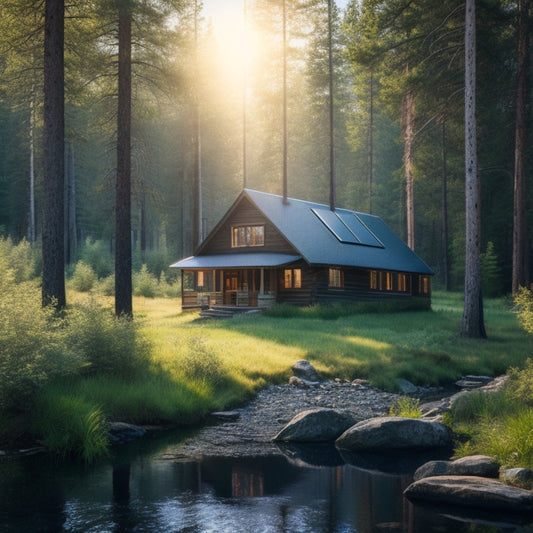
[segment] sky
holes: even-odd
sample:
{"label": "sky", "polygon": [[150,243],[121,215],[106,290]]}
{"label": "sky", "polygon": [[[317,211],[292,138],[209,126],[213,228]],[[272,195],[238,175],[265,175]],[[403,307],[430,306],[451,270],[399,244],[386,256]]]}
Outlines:
{"label": "sky", "polygon": [[[228,18],[242,17],[243,4],[243,0],[204,0],[204,13],[207,20],[212,19],[215,26],[218,21],[222,22]],[[349,1],[350,0],[335,0],[336,5],[341,9],[345,8]]]}

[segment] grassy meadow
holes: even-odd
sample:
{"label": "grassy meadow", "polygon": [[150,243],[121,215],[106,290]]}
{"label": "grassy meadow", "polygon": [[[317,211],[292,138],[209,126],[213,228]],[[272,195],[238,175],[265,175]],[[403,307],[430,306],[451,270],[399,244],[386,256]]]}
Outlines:
{"label": "grassy meadow", "polygon": [[[291,374],[291,366],[299,359],[307,359],[327,378],[366,379],[379,388],[395,391],[397,378],[407,379],[418,385],[448,384],[466,373],[498,375],[512,367],[523,368],[531,353],[529,336],[519,324],[510,299],[485,301],[487,341],[461,338],[462,297],[457,294],[435,293],[431,311],[387,312],[369,312],[343,307],[277,308],[270,314],[239,316],[229,320],[203,320],[194,312],[181,313],[179,298],[134,296],[134,320],[118,319],[112,313],[113,300],[107,296],[68,291],[69,307],[62,318],[55,318],[40,309],[37,286],[13,285],[4,295],[6,317],[12,317],[13,328],[5,330],[3,365],[11,372],[12,380],[4,380],[0,389],[0,444],[16,435],[31,435],[60,456],[76,456],[90,462],[108,449],[105,421],[122,421],[140,424],[188,425],[201,422],[209,412],[241,405],[269,383],[286,383]],[[22,381],[15,358],[28,354],[28,345],[35,353]],[[27,398],[24,406],[15,398]]]}

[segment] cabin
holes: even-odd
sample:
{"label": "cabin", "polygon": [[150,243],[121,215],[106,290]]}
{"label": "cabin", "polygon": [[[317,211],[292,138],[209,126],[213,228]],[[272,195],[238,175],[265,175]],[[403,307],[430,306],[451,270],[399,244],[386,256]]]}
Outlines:
{"label": "cabin", "polygon": [[194,255],[171,265],[182,272],[182,306],[183,310],[218,306],[242,308],[265,308],[279,302],[300,306],[320,304],[386,301],[403,306],[429,308],[431,303],[431,278],[434,273],[430,267],[401,240],[379,217],[350,210],[337,208],[331,210],[329,206],[248,189],[244,189],[227,212],[201,244]]}

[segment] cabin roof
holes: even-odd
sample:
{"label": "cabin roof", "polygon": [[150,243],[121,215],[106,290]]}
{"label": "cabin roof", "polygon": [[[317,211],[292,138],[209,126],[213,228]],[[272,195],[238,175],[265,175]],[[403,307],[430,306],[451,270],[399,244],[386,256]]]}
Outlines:
{"label": "cabin roof", "polygon": [[285,203],[281,196],[248,189],[244,189],[222,220],[213,230],[198,250],[195,256],[171,265],[178,268],[192,268],[195,260],[213,267],[224,266],[221,262],[229,260],[229,255],[242,259],[241,263],[231,266],[277,266],[273,264],[269,265],[249,264],[260,260],[259,256],[264,256],[261,260],[266,260],[268,256],[280,256],[286,254],[273,254],[247,253],[212,255],[201,255],[204,244],[215,236],[222,223],[239,205],[243,198],[247,198],[270,221],[295,249],[294,261],[302,257],[309,265],[322,265],[352,267],[398,271],[426,274],[434,274],[433,270],[394,233],[383,221],[380,217],[345,209],[337,208],[333,211],[326,205],[290,198]]}
{"label": "cabin roof", "polygon": [[223,268],[240,268],[244,267],[251,268],[272,267],[285,265],[301,259],[301,256],[288,254],[274,253],[235,253],[231,254],[203,255],[192,256],[182,260],[170,266],[185,269],[200,269]]}

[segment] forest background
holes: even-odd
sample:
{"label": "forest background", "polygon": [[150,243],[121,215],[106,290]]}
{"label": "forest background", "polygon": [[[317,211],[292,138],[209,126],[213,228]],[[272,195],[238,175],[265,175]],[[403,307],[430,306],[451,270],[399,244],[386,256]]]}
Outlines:
{"label": "forest background", "polygon": [[[132,95],[132,232],[137,269],[145,262],[157,277],[172,262],[193,252],[194,182],[201,179],[201,234],[207,235],[244,187],[281,194],[283,167],[283,4],[286,11],[288,196],[324,203],[329,203],[329,155],[328,2],[321,0],[246,0],[246,25],[229,29],[235,37],[228,45],[203,16],[202,3],[196,0],[136,1],[132,29],[133,88]],[[464,123],[464,1],[353,0],[344,10],[333,9],[334,115],[337,206],[379,215],[436,270],[435,283],[445,288],[462,290],[465,264]],[[74,265],[88,247],[113,251],[118,29],[103,0],[84,0],[67,5],[65,28],[66,168],[65,193],[66,263]],[[531,33],[531,1],[477,0],[477,116],[482,238],[487,296],[510,292],[512,275],[515,150],[519,63],[519,20],[525,9],[526,35]],[[5,1],[0,8],[0,233],[17,242],[25,238],[37,247],[40,239],[42,195],[43,67],[43,13],[39,3],[32,0]],[[531,227],[531,185],[521,193],[526,204],[526,227]],[[531,93],[528,88],[521,114],[529,131]],[[531,144],[522,146],[528,176]],[[111,274],[113,264],[103,264],[99,276]],[[531,52],[526,45],[527,71],[531,70]],[[531,256],[531,239],[528,235],[526,256]],[[414,225],[408,225],[408,212],[414,216]]]}

